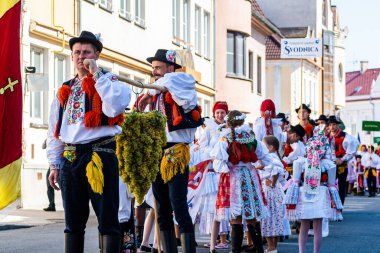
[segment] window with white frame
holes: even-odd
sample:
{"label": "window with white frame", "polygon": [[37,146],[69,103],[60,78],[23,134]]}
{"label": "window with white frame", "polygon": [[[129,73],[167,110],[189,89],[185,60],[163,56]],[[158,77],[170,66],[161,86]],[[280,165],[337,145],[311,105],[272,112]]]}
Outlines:
{"label": "window with white frame", "polygon": [[262,59],[259,55],[257,58],[257,92],[260,96],[262,93]]}
{"label": "window with white frame", "polygon": [[204,48],[203,53],[205,57],[210,58],[210,15],[208,12],[204,11],[203,29],[203,50]]}
{"label": "window with white frame", "polygon": [[135,22],[140,26],[145,28],[146,25],[145,20],[145,0],[135,0]]}
{"label": "window with white frame", "polygon": [[173,38],[179,38],[180,36],[180,0],[172,0],[172,32]]}
{"label": "window with white frame", "polygon": [[182,30],[182,39],[187,42],[190,42],[190,5],[189,0],[183,0],[183,10],[182,25],[183,29]]}
{"label": "window with white frame", "polygon": [[103,8],[104,9],[111,11],[112,11],[112,0],[99,0],[99,6]]}
{"label": "window with white frame", "polygon": [[195,52],[199,53],[200,55],[201,51],[201,46],[202,42],[201,35],[202,30],[201,27],[201,9],[199,6],[195,5],[195,14],[194,33],[194,38]]}
{"label": "window with white frame", "polygon": [[66,65],[67,63],[66,58],[65,56],[56,54],[54,57],[54,85],[53,90],[55,95],[61,86],[66,80]]}
{"label": "window with white frame", "polygon": [[211,106],[211,102],[210,101],[205,99],[204,102],[204,116],[206,117],[210,117]]}
{"label": "window with white frame", "polygon": [[245,50],[245,37],[242,33],[236,32],[230,32],[230,30],[227,34],[227,72],[230,74],[237,75],[235,76],[245,77],[246,73],[245,66],[246,57]]}
{"label": "window with white frame", "polygon": [[[31,91],[30,94],[30,116],[32,123],[43,124],[44,100],[44,96],[43,91]],[[35,66],[36,70],[35,74],[43,74],[44,72],[44,54],[43,49],[36,48],[32,48],[31,51],[30,58],[31,56],[30,62],[31,66]]]}
{"label": "window with white frame", "polygon": [[254,91],[253,73],[253,52],[251,51],[249,51],[248,68],[248,77],[251,81],[251,93],[255,92]]}
{"label": "window with white frame", "polygon": [[130,21],[132,20],[131,7],[131,0],[120,0],[120,5],[119,12],[120,16]]}

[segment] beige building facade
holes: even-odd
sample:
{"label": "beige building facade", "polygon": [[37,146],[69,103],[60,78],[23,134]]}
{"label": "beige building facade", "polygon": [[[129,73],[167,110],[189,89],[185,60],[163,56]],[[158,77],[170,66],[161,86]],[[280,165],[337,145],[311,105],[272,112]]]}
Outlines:
{"label": "beige building facade", "polygon": [[266,97],[265,72],[265,43],[266,31],[260,30],[260,28],[252,19],[252,1],[244,0],[218,0],[215,4],[216,27],[215,39],[217,42],[215,49],[215,60],[217,64],[215,70],[215,85],[216,89],[215,100],[225,101],[229,104],[229,108],[239,110],[247,114],[246,123],[253,124],[256,118],[260,116],[259,108],[262,101]]}

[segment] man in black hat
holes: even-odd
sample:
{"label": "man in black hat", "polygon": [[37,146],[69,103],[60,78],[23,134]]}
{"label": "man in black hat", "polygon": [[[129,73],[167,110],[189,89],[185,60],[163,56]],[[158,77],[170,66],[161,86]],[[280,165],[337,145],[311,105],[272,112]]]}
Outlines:
{"label": "man in black hat", "polygon": [[292,174],[292,165],[295,160],[298,159],[299,156],[303,156],[305,151],[304,152],[305,147],[302,141],[306,133],[304,129],[301,125],[297,124],[299,125],[294,126],[290,126],[290,128],[288,132],[287,133],[286,140],[286,144],[284,150],[283,156],[282,157],[284,162],[288,165],[286,169],[289,174]]}
{"label": "man in black hat", "polygon": [[119,184],[118,162],[115,152],[116,146],[114,136],[120,134],[124,110],[129,104],[131,97],[131,91],[126,85],[118,81],[112,73],[103,71],[96,63],[102,50],[103,45],[93,33],[84,30],[80,35],[69,40],[69,44],[72,51],[71,56],[76,72],[75,77],[63,84],[52,104],[49,125],[47,143],[47,155],[51,171],[49,178],[50,184],[54,189],[59,190],[57,183],[58,174],[60,174],[60,183],[65,214],[65,252],[84,252],[84,233],[89,214],[89,202],[90,200],[98,218],[99,226],[101,252],[120,252],[120,229],[118,219],[119,197],[118,182]]}
{"label": "man in black hat", "polygon": [[[162,93],[154,90],[150,90],[141,99],[138,106],[140,111],[143,111],[148,103],[153,102],[152,108],[159,110],[167,116],[166,132],[167,140],[167,145],[164,149],[164,154],[160,170],[155,181],[152,185],[153,193],[156,200],[161,242],[165,253],[174,253],[178,252],[173,220],[173,210],[181,235],[181,240],[182,252],[191,253],[196,253],[194,229],[191,218],[188,211],[187,198],[187,189],[189,173],[189,143],[194,141],[196,128],[202,124],[202,120],[200,120],[200,110],[197,104],[197,100],[195,88],[195,80],[191,75],[180,72],[174,73],[176,69],[181,68],[176,62],[176,52],[169,50],[159,49],[156,53],[154,57],[147,58],[147,61],[152,64],[152,75],[156,80],[155,85],[159,85],[164,87],[168,90]],[[168,158],[182,162],[171,167],[171,163]],[[169,157],[173,154],[173,158]]]}
{"label": "man in black hat", "polygon": [[317,121],[317,125],[319,128],[320,129],[324,129],[326,136],[329,132],[328,122],[328,118],[325,115],[321,114],[317,120],[315,121]]}
{"label": "man in black hat", "polygon": [[[306,133],[306,134],[303,139],[303,141],[305,144],[307,140],[312,137],[313,133],[314,127],[310,122],[310,116],[311,110],[306,104],[302,104],[300,107],[295,110],[297,114],[300,121],[300,125],[305,129]],[[302,106],[302,111],[301,109]]]}
{"label": "man in black hat", "polygon": [[282,130],[282,131],[286,131],[289,130],[289,122],[285,114],[286,113],[278,113],[276,117],[277,118],[281,119],[282,124],[280,126]]}
{"label": "man in black hat", "polygon": [[359,146],[357,139],[339,129],[339,125],[341,122],[334,116],[330,116],[328,119],[329,130],[330,132],[328,135],[332,151],[336,158],[337,174],[339,190],[339,194],[343,205],[344,203],[347,189],[346,183],[348,171],[347,163],[354,157]]}

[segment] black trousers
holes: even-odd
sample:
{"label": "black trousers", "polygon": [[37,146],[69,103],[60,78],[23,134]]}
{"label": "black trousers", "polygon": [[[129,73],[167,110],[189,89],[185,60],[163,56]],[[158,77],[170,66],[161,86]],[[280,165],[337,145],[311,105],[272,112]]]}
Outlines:
{"label": "black trousers", "polygon": [[[90,200],[97,217],[99,225],[98,227],[100,235],[120,235],[120,229],[118,219],[119,197],[119,188],[118,161],[115,153],[97,151],[103,163],[104,185],[102,194],[95,193],[93,192],[86,176],[86,165],[90,162],[92,154],[92,144],[77,145],[76,160],[72,163],[65,159],[64,167],[60,170],[61,176],[61,189],[65,214],[65,233],[83,234],[85,230],[86,225],[89,215],[89,202]],[[116,145],[114,141],[101,147],[115,150]]]}
{"label": "black trousers", "polygon": [[50,169],[50,167],[47,171],[46,176],[47,190],[47,194],[49,202],[49,207],[54,208],[55,208],[55,201],[54,196],[55,198],[54,188],[52,188],[49,181]]}
{"label": "black trousers", "polygon": [[374,176],[373,173],[373,171],[375,175],[377,175],[376,172],[376,168],[369,168],[368,171],[368,175],[367,182],[368,190],[370,195],[375,195],[376,193],[376,176]]}
{"label": "black trousers", "polygon": [[[347,191],[347,182],[346,184],[348,172],[347,164],[343,164],[338,166],[337,167],[337,173],[338,183],[339,195],[343,205],[344,205],[344,203]],[[343,172],[341,173],[339,173],[338,167],[342,167],[340,166],[344,166],[345,168]]]}
{"label": "black trousers", "polygon": [[187,188],[188,184],[189,170],[187,166],[185,173],[175,175],[169,182],[165,183],[162,179],[160,172],[158,174],[156,180],[152,185],[153,194],[156,200],[157,211],[158,215],[158,223],[161,231],[174,229],[173,214],[173,210],[181,233],[194,233],[194,230],[191,218],[188,211],[187,196]]}

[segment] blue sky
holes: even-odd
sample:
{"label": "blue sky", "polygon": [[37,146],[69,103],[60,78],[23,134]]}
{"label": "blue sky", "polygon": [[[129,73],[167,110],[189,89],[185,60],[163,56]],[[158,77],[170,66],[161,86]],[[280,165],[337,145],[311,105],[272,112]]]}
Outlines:
{"label": "blue sky", "polygon": [[346,42],[346,71],[359,70],[361,60],[369,60],[369,68],[380,68],[380,0],[331,0],[332,5],[336,5],[337,6],[340,18],[340,23],[342,27],[348,26],[349,33]]}

